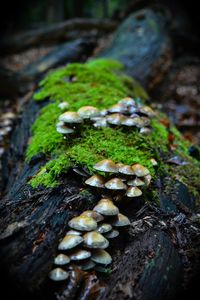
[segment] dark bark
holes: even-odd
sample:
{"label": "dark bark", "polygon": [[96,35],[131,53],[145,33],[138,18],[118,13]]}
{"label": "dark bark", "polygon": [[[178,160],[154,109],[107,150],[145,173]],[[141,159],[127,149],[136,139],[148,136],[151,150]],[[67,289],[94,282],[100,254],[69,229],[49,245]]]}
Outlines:
{"label": "dark bark", "polygon": [[81,32],[86,31],[96,30],[102,32],[110,32],[116,28],[116,22],[107,20],[85,19],[78,19],[78,18],[51,25],[47,26],[49,27],[34,30],[23,33],[18,35],[12,36],[6,36],[1,40],[0,47],[0,53],[15,53],[31,47],[43,44],[43,45],[48,44],[53,44],[69,40],[71,37],[71,32],[74,31],[79,32],[79,37],[81,34]]}

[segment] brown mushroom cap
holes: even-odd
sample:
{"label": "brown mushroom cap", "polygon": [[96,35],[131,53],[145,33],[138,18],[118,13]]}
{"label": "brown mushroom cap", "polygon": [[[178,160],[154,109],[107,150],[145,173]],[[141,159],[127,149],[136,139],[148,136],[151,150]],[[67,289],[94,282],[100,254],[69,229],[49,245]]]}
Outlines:
{"label": "brown mushroom cap", "polygon": [[127,185],[132,186],[141,186],[145,185],[145,182],[143,181],[139,178],[137,178],[127,181]]}
{"label": "brown mushroom cap", "polygon": [[127,165],[124,165],[119,168],[119,173],[127,175],[134,175],[135,174],[134,171],[131,166]]}
{"label": "brown mushroom cap", "polygon": [[99,225],[96,231],[99,233],[103,234],[104,233],[108,232],[112,230],[112,226],[110,224],[106,223],[103,223]]}
{"label": "brown mushroom cap", "polygon": [[129,197],[138,197],[142,195],[142,191],[137,187],[129,187],[126,192],[126,196]]}
{"label": "brown mushroom cap", "polygon": [[129,221],[128,217],[120,213],[119,213],[112,222],[112,225],[117,227],[126,226],[130,225],[130,221]]}
{"label": "brown mushroom cap", "polygon": [[58,246],[58,249],[61,250],[66,250],[71,249],[77,246],[78,245],[83,242],[83,238],[81,236],[71,235],[66,235],[62,240]]}
{"label": "brown mushroom cap", "polygon": [[112,160],[108,159],[103,159],[105,160],[102,160],[96,164],[95,164],[93,168],[96,170],[105,172],[109,172],[116,173],[118,172],[118,168],[114,162]]}
{"label": "brown mushroom cap", "polygon": [[91,186],[100,188],[104,188],[105,180],[105,178],[103,176],[99,175],[95,174],[97,175],[94,175],[89,178],[85,181],[86,184]]}
{"label": "brown mushroom cap", "polygon": [[60,254],[56,256],[54,260],[54,264],[59,265],[64,265],[69,263],[70,261],[70,260],[69,256],[68,256],[64,254]]}
{"label": "brown mushroom cap", "polygon": [[110,216],[117,215],[119,212],[119,210],[113,203],[110,199],[103,198],[103,200],[102,198],[94,208],[94,210],[101,214],[106,216]]}
{"label": "brown mushroom cap", "polygon": [[149,170],[145,167],[140,164],[136,164],[132,165],[132,168],[134,172],[137,177],[142,177],[149,174]]}
{"label": "brown mushroom cap", "polygon": [[122,190],[126,189],[127,186],[124,183],[120,178],[113,178],[111,179],[105,183],[105,187],[108,189],[113,190]]}
{"label": "brown mushroom cap", "polygon": [[84,231],[88,231],[95,230],[97,227],[97,223],[93,218],[85,216],[82,215],[82,216],[72,218],[69,222],[68,225],[72,228],[76,230]]}
{"label": "brown mushroom cap", "polygon": [[60,281],[65,280],[69,277],[69,273],[65,271],[61,268],[56,268],[52,270],[49,274],[49,278],[54,281]]}
{"label": "brown mushroom cap", "polygon": [[83,235],[84,241],[84,245],[89,248],[97,248],[104,249],[108,247],[109,243],[109,241],[101,234],[95,231],[92,231],[87,233]]}
{"label": "brown mushroom cap", "polygon": [[102,215],[97,212],[93,210],[88,210],[84,211],[81,215],[81,216],[85,216],[93,218],[96,222],[99,222],[103,220],[104,218]]}
{"label": "brown mushroom cap", "polygon": [[82,121],[82,118],[80,117],[78,113],[69,111],[67,112],[66,112],[60,115],[59,117],[59,121],[61,121],[65,123],[69,123],[71,124],[76,123],[74,124],[79,123],[83,122]]}
{"label": "brown mushroom cap", "polygon": [[70,255],[70,259],[73,260],[83,260],[88,258],[91,257],[91,252],[87,250],[83,249],[77,249],[73,251]]}
{"label": "brown mushroom cap", "polygon": [[80,117],[84,119],[86,119],[99,116],[100,115],[100,111],[95,107],[91,106],[84,106],[80,108],[77,112]]}
{"label": "brown mushroom cap", "polygon": [[97,249],[95,250],[94,250],[92,255],[91,260],[95,262],[96,263],[106,265],[110,264],[112,261],[112,259],[109,253],[106,251],[102,249]]}

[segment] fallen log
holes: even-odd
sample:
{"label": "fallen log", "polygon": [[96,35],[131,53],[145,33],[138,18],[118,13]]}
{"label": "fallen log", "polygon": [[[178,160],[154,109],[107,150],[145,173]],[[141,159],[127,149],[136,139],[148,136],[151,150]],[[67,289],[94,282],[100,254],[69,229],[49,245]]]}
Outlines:
{"label": "fallen log", "polygon": [[[116,27],[116,22],[108,20],[84,19],[79,19],[75,19],[69,20],[52,25],[46,26],[48,27],[33,30],[13,36],[7,36],[2,38],[0,44],[0,52],[8,54],[9,53],[16,53],[25,50],[25,49],[39,45],[55,44],[61,42],[66,41],[73,37],[74,38],[81,36],[81,32],[85,32],[89,31],[96,30],[100,32],[108,32],[113,31]],[[76,31],[76,36],[71,34],[72,31]],[[78,30],[80,35],[77,35]]]}

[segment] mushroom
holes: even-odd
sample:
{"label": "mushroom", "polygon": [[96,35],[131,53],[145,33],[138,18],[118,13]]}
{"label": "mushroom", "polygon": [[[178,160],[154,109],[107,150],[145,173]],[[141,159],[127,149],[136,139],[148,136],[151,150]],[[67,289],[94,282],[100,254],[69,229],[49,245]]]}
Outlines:
{"label": "mushroom", "polygon": [[70,260],[69,256],[68,256],[64,254],[60,254],[56,256],[54,260],[54,264],[59,265],[64,265],[69,263],[70,261]]}
{"label": "mushroom", "polygon": [[127,181],[127,185],[132,186],[141,186],[145,185],[145,182],[143,181],[139,178],[137,178]]}
{"label": "mushroom", "polygon": [[136,104],[134,100],[135,99],[133,99],[130,97],[126,97],[124,98],[117,103],[122,104],[126,106],[135,106]]}
{"label": "mushroom", "polygon": [[94,208],[94,210],[101,214],[106,216],[110,216],[117,215],[119,213],[119,209],[115,206],[111,200],[106,198],[102,198]]}
{"label": "mushroom", "polygon": [[93,125],[95,127],[107,127],[107,122],[106,118],[100,118],[94,122]]}
{"label": "mushroom", "polygon": [[[68,225],[72,228],[76,230],[87,231],[95,230],[97,227],[97,223],[93,218],[81,215],[82,216],[72,218],[69,222]],[[80,237],[78,236],[77,236],[75,237]]]}
{"label": "mushroom", "polygon": [[81,243],[83,242],[83,238],[81,236],[73,235],[66,235],[62,240],[58,246],[58,249],[61,250],[66,250],[71,249],[75,247]]}
{"label": "mushroom", "polygon": [[93,210],[88,210],[84,211],[81,215],[81,216],[85,216],[93,218],[96,222],[99,222],[103,220],[104,218],[102,215],[97,212]]}
{"label": "mushroom", "polygon": [[112,261],[112,259],[109,253],[106,251],[102,249],[97,249],[95,250],[94,250],[92,255],[91,260],[95,262],[96,263],[106,265],[110,264]]}
{"label": "mushroom", "polygon": [[144,179],[145,183],[147,186],[150,185],[152,177],[150,174],[146,174],[148,175],[144,176]]}
{"label": "mushroom", "polygon": [[115,163],[111,160],[110,159],[107,159],[103,160],[99,162],[96,164],[95,165],[93,168],[96,170],[105,172],[116,173],[118,172],[118,168]]}
{"label": "mushroom", "polygon": [[153,166],[157,166],[158,164],[158,162],[153,158],[150,159],[150,160]]}
{"label": "mushroom", "polygon": [[68,235],[75,235],[80,236],[82,233],[78,231],[74,230],[70,230],[65,234]]}
{"label": "mushroom", "polygon": [[136,176],[141,177],[142,177],[149,174],[149,170],[145,167],[140,164],[134,164],[133,166],[132,164],[132,169],[133,169]]}
{"label": "mushroom", "polygon": [[103,176],[99,175],[94,175],[92,176],[85,181],[86,184],[91,186],[100,188],[104,188],[105,180],[105,178]]}
{"label": "mushroom", "polygon": [[105,234],[105,237],[111,239],[117,237],[119,235],[119,231],[115,230],[113,230]]}
{"label": "mushroom", "polygon": [[139,109],[140,112],[150,117],[151,117],[155,116],[155,112],[153,111],[151,107],[147,106],[141,106]]}
{"label": "mushroom", "polygon": [[122,165],[124,166],[119,167],[119,173],[127,175],[134,175],[135,174],[134,171],[131,166],[127,165]]}
{"label": "mushroom", "polygon": [[109,243],[109,241],[101,234],[95,231],[91,231],[91,232],[84,234],[83,239],[84,237],[84,245],[89,248],[98,248],[103,249],[108,247]]}
{"label": "mushroom", "polygon": [[152,129],[148,127],[144,127],[140,128],[140,131],[139,132],[143,134],[150,134],[152,131]]}
{"label": "mushroom", "polygon": [[112,222],[112,225],[118,227],[126,226],[130,225],[130,221],[129,221],[128,217],[127,217],[124,215],[120,213],[119,213]]}
{"label": "mushroom", "polygon": [[91,252],[87,250],[81,249],[77,249],[73,251],[70,255],[70,259],[73,260],[83,260],[88,258],[91,257]]}
{"label": "mushroom", "polygon": [[126,196],[129,197],[140,197],[138,196],[142,195],[142,191],[137,187],[129,187],[126,192]]}
{"label": "mushroom", "polygon": [[87,260],[89,261],[80,262],[82,263],[78,265],[79,268],[85,271],[89,270],[93,268],[94,268],[95,264],[96,265],[92,260]]}
{"label": "mushroom", "polygon": [[114,125],[121,125],[123,121],[124,121],[126,117],[119,113],[113,113],[115,114],[108,115],[106,118],[108,123]]}
{"label": "mushroom", "polygon": [[136,126],[137,122],[134,120],[137,118],[127,118],[123,120],[121,124],[125,126],[130,126],[128,127]]}
{"label": "mushroom", "polygon": [[68,272],[67,272],[60,268],[56,268],[52,270],[49,274],[49,278],[54,281],[61,281],[66,280],[69,276]]}
{"label": "mushroom", "polygon": [[108,232],[112,230],[112,226],[110,224],[106,223],[103,223],[99,225],[96,231],[99,233],[103,234],[104,233]]}
{"label": "mushroom", "polygon": [[77,112],[80,117],[84,119],[88,119],[99,116],[100,115],[100,111],[95,107],[91,106],[84,106],[80,108]]}
{"label": "mushroom", "polygon": [[126,184],[124,184],[122,180],[119,178],[113,178],[111,179],[105,183],[105,187],[108,189],[113,190],[122,190],[126,189]]}
{"label": "mushroom", "polygon": [[59,121],[61,121],[65,123],[75,124],[82,123],[82,119],[77,112],[73,112],[70,111],[66,112],[60,115],[59,117]]}
{"label": "mushroom", "polygon": [[73,129],[68,127],[63,123],[65,122],[58,122],[56,125],[56,131],[59,133],[64,134],[68,134],[73,133],[76,131]]}
{"label": "mushroom", "polygon": [[69,107],[69,103],[67,102],[62,102],[58,104],[58,107],[62,110],[63,110]]}
{"label": "mushroom", "polygon": [[109,107],[109,112],[114,113],[122,113],[126,111],[126,107],[122,104],[118,103],[114,105],[110,108]]}

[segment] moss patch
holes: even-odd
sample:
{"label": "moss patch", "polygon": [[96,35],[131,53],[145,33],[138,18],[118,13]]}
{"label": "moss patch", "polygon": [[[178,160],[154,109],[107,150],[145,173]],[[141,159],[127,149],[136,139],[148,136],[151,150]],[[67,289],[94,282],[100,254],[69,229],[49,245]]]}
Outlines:
{"label": "moss patch", "polygon": [[[150,172],[154,176],[154,170],[150,162],[150,158],[154,157],[159,163],[158,172],[163,172],[170,171],[171,166],[164,164],[163,159],[169,155],[169,129],[161,123],[162,114],[151,120],[153,131],[151,135],[147,136],[140,134],[137,129],[109,128],[96,129],[88,125],[81,125],[79,134],[75,136],[65,140],[61,134],[57,133],[55,126],[59,116],[62,112],[58,105],[61,102],[66,101],[70,104],[68,110],[75,111],[85,105],[93,105],[101,109],[106,108],[118,102],[121,98],[129,96],[134,97],[139,97],[144,101],[148,97],[146,93],[138,83],[129,77],[122,74],[124,68],[119,62],[111,60],[99,59],[83,64],[69,64],[67,67],[52,71],[40,84],[40,89],[35,95],[35,101],[41,101],[45,99],[50,99],[50,103],[42,109],[40,115],[33,126],[32,131],[32,140],[27,150],[27,160],[41,152],[45,154],[47,162],[36,175],[32,178],[30,182],[33,187],[41,185],[48,187],[58,185],[60,175],[68,171],[70,167],[77,165],[87,167],[92,172],[93,165],[100,160],[106,158],[110,158],[117,162],[121,162],[127,164],[140,163],[149,168]],[[194,160],[187,155],[188,144],[176,129],[170,126],[170,130],[174,137],[174,142],[176,145],[175,153],[183,155],[186,160],[194,161]],[[178,174],[185,181],[187,181],[183,171],[181,168],[177,168]],[[198,163],[195,161],[195,170],[199,170]]]}

